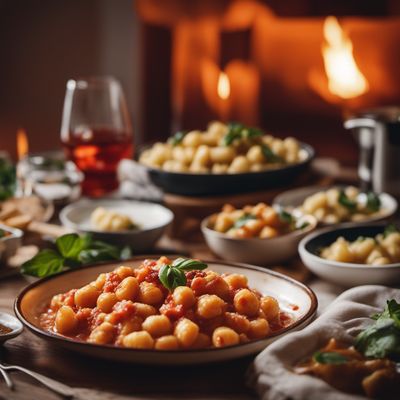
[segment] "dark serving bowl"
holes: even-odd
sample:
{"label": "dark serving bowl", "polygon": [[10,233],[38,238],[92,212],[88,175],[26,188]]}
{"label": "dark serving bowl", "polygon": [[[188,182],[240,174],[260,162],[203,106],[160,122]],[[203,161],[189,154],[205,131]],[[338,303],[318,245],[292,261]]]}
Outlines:
{"label": "dark serving bowl", "polygon": [[300,143],[301,148],[307,153],[307,157],[301,162],[281,167],[258,172],[254,172],[234,174],[212,174],[176,173],[164,171],[160,169],[146,167],[151,181],[166,192],[175,194],[199,196],[233,194],[270,189],[286,185],[292,182],[309,168],[310,163],[315,155],[314,149],[309,145],[304,143]]}

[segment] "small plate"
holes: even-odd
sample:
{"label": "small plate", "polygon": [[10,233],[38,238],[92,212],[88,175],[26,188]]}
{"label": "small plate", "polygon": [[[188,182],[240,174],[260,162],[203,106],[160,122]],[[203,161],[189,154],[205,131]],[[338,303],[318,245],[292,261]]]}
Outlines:
{"label": "small plate", "polygon": [[3,312],[0,311],[0,324],[11,329],[12,331],[6,334],[0,334],[0,343],[4,343],[4,342],[17,336],[21,333],[23,329],[23,325],[22,324],[18,319],[11,315],[7,313]]}
{"label": "small plate", "polygon": [[[134,251],[141,252],[151,249],[154,244],[161,236],[167,227],[173,221],[173,213],[167,208],[155,203],[135,201],[131,200],[83,200],[69,205],[60,212],[60,219],[63,225],[74,230],[81,232],[90,233],[97,239],[120,245],[128,245],[132,247]],[[131,230],[117,232],[103,231],[97,230],[92,227],[90,220],[91,214],[97,207],[102,207],[119,213],[128,215],[139,227]]]}
{"label": "small plate", "polygon": [[0,238],[0,261],[6,260],[10,257],[14,255],[16,251],[21,245],[21,239],[23,236],[23,231],[19,229],[9,227],[0,223],[0,229],[10,233],[10,235]]}
{"label": "small plate", "polygon": [[[35,282],[23,290],[16,300],[15,305],[16,314],[23,324],[42,339],[81,353],[110,360],[134,363],[169,365],[196,364],[228,360],[256,353],[262,350],[271,343],[289,332],[301,329],[312,321],[317,309],[317,299],[311,289],[296,280],[270,270],[254,266],[219,262],[208,262],[209,269],[221,273],[241,273],[247,275],[249,282],[249,286],[256,289],[263,294],[275,296],[283,309],[291,313],[294,319],[292,324],[267,338],[225,348],[181,351],[165,351],[133,349],[81,342],[43,330],[39,323],[39,316],[53,295],[80,287],[96,278],[101,273],[109,271],[121,264],[115,263],[89,266],[69,271]],[[143,256],[124,263],[133,267],[138,267],[143,260]],[[150,258],[159,258],[154,255]]]}
{"label": "small plate", "polygon": [[[327,190],[334,187],[343,187],[339,185],[328,187],[314,186],[304,187],[286,191],[277,196],[273,201],[273,205],[286,210],[292,211],[301,206],[306,198],[318,192]],[[385,220],[394,215],[398,207],[398,203],[396,199],[387,193],[380,193],[379,197],[382,207],[383,213],[357,222],[358,224],[362,224],[381,221]],[[329,226],[326,223],[320,222],[320,226]],[[345,222],[351,222],[350,220]]]}
{"label": "small plate", "polygon": [[400,263],[375,266],[373,265],[349,263],[334,261],[325,259],[319,256],[320,249],[328,246],[341,236],[350,241],[355,241],[359,236],[369,237],[373,237],[384,231],[386,224],[363,225],[358,226],[353,223],[348,224],[344,224],[337,228],[330,227],[319,230],[314,233],[307,236],[300,242],[299,247],[300,256],[306,267],[321,278],[346,287],[371,284],[392,285],[400,282]]}

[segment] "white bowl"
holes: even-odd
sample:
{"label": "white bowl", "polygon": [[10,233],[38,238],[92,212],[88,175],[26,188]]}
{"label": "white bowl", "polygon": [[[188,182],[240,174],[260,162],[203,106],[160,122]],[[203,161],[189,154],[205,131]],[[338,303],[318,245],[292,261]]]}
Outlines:
{"label": "white bowl", "polygon": [[[328,187],[315,186],[303,187],[286,191],[275,197],[273,205],[291,212],[301,206],[306,198],[318,192],[327,190],[334,187],[342,188],[345,186],[337,185],[336,186]],[[362,224],[382,221],[387,219],[394,215],[398,207],[398,202],[394,197],[386,193],[382,193],[378,195],[381,202],[381,208],[382,212],[378,215],[372,216],[364,220],[357,221],[358,224]],[[320,221],[320,226],[325,226],[332,225]]]}
{"label": "white bowl", "polygon": [[0,343],[4,343],[4,342],[17,336],[22,332],[23,328],[23,326],[21,322],[15,317],[7,313],[3,312],[0,311],[0,324],[12,330],[11,331],[11,332],[1,335],[0,333]]}
{"label": "white bowl", "polygon": [[19,229],[9,227],[0,223],[0,229],[10,233],[10,235],[0,238],[0,261],[5,260],[14,255],[16,251],[21,245],[21,239],[23,236],[23,231]]}
{"label": "white bowl", "polygon": [[359,236],[372,237],[379,233],[383,232],[385,224],[364,225],[344,224],[339,228],[325,228],[307,236],[299,243],[299,251],[301,259],[308,269],[321,278],[345,287],[350,287],[371,284],[392,285],[400,282],[400,263],[377,266],[363,264],[347,263],[329,260],[323,258],[318,255],[320,249],[333,243],[338,237],[342,236],[346,239],[353,241]]}
{"label": "white bowl", "polygon": [[[128,245],[132,247],[133,251],[140,252],[151,249],[155,243],[161,236],[173,219],[173,213],[169,209],[158,204],[131,200],[109,200],[83,200],[69,205],[60,212],[60,219],[63,225],[79,232],[90,233],[96,239],[119,245]],[[101,207],[127,215],[140,227],[136,229],[118,232],[102,231],[93,228],[90,221],[91,214],[97,207]]]}
{"label": "white bowl", "polygon": [[202,221],[201,228],[206,241],[211,250],[220,257],[225,260],[248,263],[252,264],[265,266],[285,262],[297,255],[298,244],[303,237],[315,229],[317,222],[315,217],[308,215],[303,215],[300,220],[310,223],[306,228],[297,230],[277,237],[264,239],[258,238],[246,238],[248,239],[233,238],[223,233],[218,232],[210,228],[210,219],[212,216],[206,218]]}
{"label": "white bowl", "polygon": [[[72,270],[37,281],[23,290],[16,300],[15,305],[15,313],[25,326],[44,340],[87,355],[115,361],[122,361],[134,364],[138,363],[168,365],[196,364],[228,360],[256,353],[262,350],[271,343],[286,334],[300,329],[309,324],[314,317],[317,309],[317,298],[311,289],[296,280],[270,270],[249,265],[232,264],[214,261],[207,264],[210,269],[218,273],[240,273],[247,276],[250,287],[265,295],[271,295],[278,299],[281,309],[291,314],[293,319],[289,325],[265,338],[229,347],[213,349],[164,351],[123,348],[109,345],[100,345],[74,340],[68,337],[46,331],[40,326],[39,316],[43,311],[44,305],[50,301],[53,295],[79,287],[93,280],[101,273],[110,271],[121,264],[115,263],[88,266]],[[126,266],[138,267],[142,262],[144,257],[137,257],[133,260],[125,261]]]}

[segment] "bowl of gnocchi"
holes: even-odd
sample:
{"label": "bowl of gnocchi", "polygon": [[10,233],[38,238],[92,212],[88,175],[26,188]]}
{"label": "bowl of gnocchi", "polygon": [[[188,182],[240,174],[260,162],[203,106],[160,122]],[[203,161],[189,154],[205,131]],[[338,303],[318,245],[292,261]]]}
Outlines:
{"label": "bowl of gnocchi", "polygon": [[223,194],[245,192],[266,189],[290,183],[307,169],[314,155],[312,147],[292,137],[281,139],[265,133],[257,128],[248,127],[242,124],[234,123],[226,124],[216,121],[210,123],[205,131],[195,130],[187,132],[178,132],[164,143],[156,143],[141,153],[138,160],[140,164],[147,168],[149,176],[153,183],[167,192],[184,195],[202,195]]}
{"label": "bowl of gnocchi", "polygon": [[394,224],[388,224],[382,224],[364,225],[344,224],[339,228],[330,227],[319,230],[305,237],[299,244],[299,253],[304,264],[319,277],[346,287],[368,284],[374,284],[391,285],[400,282],[400,233]]}
{"label": "bowl of gnocchi", "polygon": [[398,206],[397,200],[392,196],[386,193],[375,193],[371,191],[364,192],[353,186],[340,186],[324,188],[313,186],[290,190],[278,195],[274,200],[273,204],[276,206],[298,214],[307,214],[315,216],[320,225],[330,225],[349,222],[360,223],[369,223],[373,221],[382,221],[387,219],[394,215]]}
{"label": "bowl of gnocchi", "polygon": [[128,200],[106,199],[100,200],[84,200],[73,203],[62,209],[59,216],[62,223],[65,227],[84,233],[90,233],[96,239],[119,245],[129,245],[136,252],[149,250],[161,236],[169,225],[173,220],[173,213],[167,208],[159,204],[147,202]]}
{"label": "bowl of gnocchi", "polygon": [[313,292],[306,286],[284,275],[258,267],[220,262],[208,262],[178,257],[154,257],[150,260],[138,257],[121,266],[115,263],[90,266],[64,272],[34,283],[22,291],[15,302],[15,312],[23,324],[35,334],[50,342],[81,353],[111,360],[133,363],[162,364],[171,365],[204,363],[231,359],[259,352],[276,339],[292,331],[300,329],[311,321],[317,309],[317,300]]}
{"label": "bowl of gnocchi", "polygon": [[266,266],[287,261],[297,255],[298,244],[302,238],[316,228],[317,222],[314,216],[302,215],[298,217],[285,211],[279,210],[264,203],[255,204],[236,209],[233,205],[226,204],[221,211],[206,218],[202,221],[201,228],[206,241],[211,250],[221,258],[236,262],[248,262],[253,264]]}

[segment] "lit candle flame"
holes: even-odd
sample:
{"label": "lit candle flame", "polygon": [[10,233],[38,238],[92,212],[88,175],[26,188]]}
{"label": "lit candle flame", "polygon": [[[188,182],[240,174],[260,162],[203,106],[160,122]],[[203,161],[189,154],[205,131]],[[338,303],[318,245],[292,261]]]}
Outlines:
{"label": "lit candle flame", "polygon": [[218,80],[217,91],[218,95],[222,100],[226,100],[229,98],[230,94],[230,83],[228,75],[224,72],[220,72]]}
{"label": "lit candle flame", "polygon": [[369,90],[369,86],[367,80],[358,67],[353,56],[353,46],[351,41],[342,29],[336,17],[328,16],[324,23],[324,37],[327,43],[323,45],[322,51],[326,73],[328,78],[328,84],[330,92],[344,99],[348,99],[360,96]]}
{"label": "lit candle flame", "polygon": [[28,152],[28,141],[26,133],[24,129],[18,129],[17,134],[17,150],[18,160],[21,160]]}

